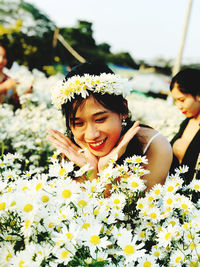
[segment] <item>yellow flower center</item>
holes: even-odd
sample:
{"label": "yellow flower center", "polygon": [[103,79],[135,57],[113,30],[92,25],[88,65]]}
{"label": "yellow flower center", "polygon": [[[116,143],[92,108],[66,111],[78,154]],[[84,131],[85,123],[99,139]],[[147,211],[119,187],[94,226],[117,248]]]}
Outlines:
{"label": "yellow flower center", "polygon": [[98,189],[94,186],[91,186],[91,191],[94,192]]}
{"label": "yellow flower center", "polygon": [[11,185],[8,189],[8,192],[11,192],[12,191],[12,187]]}
{"label": "yellow flower center", "polygon": [[180,206],[184,209],[187,209],[188,208],[187,204],[183,204]]}
{"label": "yellow flower center", "polygon": [[9,252],[6,256],[6,261],[9,262],[12,257],[12,254]]}
{"label": "yellow flower center", "polygon": [[14,200],[11,204],[11,207],[16,205],[16,202]]}
{"label": "yellow flower center", "polygon": [[169,186],[168,189],[169,192],[172,192],[174,188],[173,186]]}
{"label": "yellow flower center", "polygon": [[130,255],[133,254],[135,249],[134,248],[132,245],[127,245],[124,247],[124,251],[126,255]]}
{"label": "yellow flower center", "polygon": [[143,204],[142,203],[138,203],[138,208],[141,209],[143,208]]}
{"label": "yellow flower center", "polygon": [[29,227],[31,222],[29,221],[31,220],[27,220],[25,223],[25,228],[28,229],[28,227]]}
{"label": "yellow flower center", "polygon": [[155,213],[151,213],[150,216],[150,218],[155,219],[157,218],[157,214]]}
{"label": "yellow flower center", "polygon": [[1,202],[0,205],[0,210],[4,210],[6,206],[6,202]]}
{"label": "yellow flower center", "polygon": [[160,254],[159,251],[155,251],[154,254],[155,257],[159,257]]}
{"label": "yellow flower center", "polygon": [[193,250],[195,249],[196,245],[196,244],[192,242],[190,245],[190,249]]}
{"label": "yellow flower center", "polygon": [[174,225],[175,227],[176,223],[175,221],[171,221],[170,223],[173,227]]}
{"label": "yellow flower center", "polygon": [[83,229],[86,229],[91,226],[90,225],[89,223],[84,223],[82,226]]}
{"label": "yellow flower center", "polygon": [[156,189],[155,192],[156,195],[159,195],[160,194],[160,190],[158,189]]}
{"label": "yellow flower center", "polygon": [[136,158],[136,162],[139,163],[141,163],[142,159],[140,158]]}
{"label": "yellow flower center", "polygon": [[38,183],[36,186],[36,191],[40,190],[42,187],[42,183]]}
{"label": "yellow flower center", "polygon": [[66,170],[63,168],[62,167],[59,171],[59,175],[61,175],[61,176],[65,174]]}
{"label": "yellow flower center", "polygon": [[67,189],[63,191],[62,194],[63,198],[70,198],[71,196],[71,191]]}
{"label": "yellow flower center", "polygon": [[78,203],[78,206],[81,207],[85,207],[87,204],[88,203],[84,200],[80,200]]}
{"label": "yellow flower center", "polygon": [[149,198],[148,196],[148,201],[153,201],[154,199],[151,195]]}
{"label": "yellow flower center", "polygon": [[176,256],[175,262],[178,263],[181,261],[181,257],[179,255],[177,258]]}
{"label": "yellow flower center", "polygon": [[28,204],[24,206],[24,210],[25,212],[29,212],[33,210],[33,206],[30,204]]}
{"label": "yellow flower center", "polygon": [[93,235],[92,237],[91,235],[90,242],[94,245],[96,245],[100,243],[100,237],[97,235]]}
{"label": "yellow flower center", "polygon": [[143,231],[142,232],[141,231],[139,235],[142,239],[143,238],[146,236],[144,231]]}
{"label": "yellow flower center", "polygon": [[120,200],[119,199],[115,199],[114,201],[114,205],[115,203],[116,205],[120,203]]}
{"label": "yellow flower center", "polygon": [[46,203],[47,202],[49,201],[49,197],[45,195],[41,197],[42,202]]}
{"label": "yellow flower center", "polygon": [[133,188],[137,188],[138,187],[138,183],[136,182],[132,182],[131,185]]}
{"label": "yellow flower center", "polygon": [[55,224],[52,222],[50,222],[48,226],[49,228],[53,228]]}
{"label": "yellow flower center", "polygon": [[167,233],[165,236],[165,239],[168,240],[170,239],[171,235],[171,233]]}
{"label": "yellow flower center", "polygon": [[26,187],[25,185],[22,189],[22,191],[24,191],[28,189],[27,185]]}
{"label": "yellow flower center", "polygon": [[167,199],[167,203],[168,205],[172,204],[173,200],[171,199]]}
{"label": "yellow flower center", "polygon": [[64,250],[63,252],[62,250],[61,257],[63,259],[67,258],[67,257],[69,253],[69,251],[68,250]]}
{"label": "yellow flower center", "polygon": [[74,236],[72,233],[66,233],[66,237],[70,240],[72,240]]}
{"label": "yellow flower center", "polygon": [[194,189],[198,190],[200,187],[198,184],[195,184],[194,187]]}
{"label": "yellow flower center", "polygon": [[151,262],[147,261],[145,263],[144,261],[143,267],[151,267],[152,266]]}
{"label": "yellow flower center", "polygon": [[19,267],[23,267],[25,263],[22,259],[19,263]]}
{"label": "yellow flower center", "polygon": [[93,211],[94,215],[98,215],[99,213],[99,209],[96,209]]}

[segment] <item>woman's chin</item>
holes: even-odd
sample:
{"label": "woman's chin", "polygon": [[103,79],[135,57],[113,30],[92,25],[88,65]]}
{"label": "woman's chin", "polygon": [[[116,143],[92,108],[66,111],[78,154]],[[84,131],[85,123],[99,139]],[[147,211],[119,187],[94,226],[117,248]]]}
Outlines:
{"label": "woman's chin", "polygon": [[90,152],[98,158],[100,158],[106,156],[108,153],[109,155],[109,152],[103,151],[95,151],[90,149]]}

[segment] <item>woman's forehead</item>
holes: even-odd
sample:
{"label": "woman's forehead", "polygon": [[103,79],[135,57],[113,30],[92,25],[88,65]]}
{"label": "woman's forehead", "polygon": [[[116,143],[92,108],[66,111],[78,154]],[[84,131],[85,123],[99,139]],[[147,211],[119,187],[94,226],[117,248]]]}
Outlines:
{"label": "woman's forehead", "polygon": [[90,96],[82,101],[82,102],[76,106],[76,100],[75,103],[73,105],[73,110],[70,117],[75,117],[73,116],[80,117],[81,117],[85,115],[95,116],[106,113],[113,112],[106,108],[101,104],[91,95],[92,96]]}
{"label": "woman's forehead", "polygon": [[77,111],[80,111],[86,108],[86,109],[90,108],[90,109],[94,108],[99,109],[106,109],[103,105],[99,103],[97,99],[92,96],[94,95],[90,95],[90,96],[86,98],[81,101],[77,101],[75,100],[73,104],[73,109],[76,109],[77,107]]}

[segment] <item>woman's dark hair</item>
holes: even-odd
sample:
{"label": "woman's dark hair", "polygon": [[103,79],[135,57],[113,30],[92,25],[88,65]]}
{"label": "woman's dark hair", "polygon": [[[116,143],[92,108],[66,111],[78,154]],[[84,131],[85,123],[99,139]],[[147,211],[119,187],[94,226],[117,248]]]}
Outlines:
{"label": "woman's dark hair", "polygon": [[[123,129],[121,134],[123,135],[133,124],[126,100],[122,95],[108,94],[101,94],[90,92],[89,95],[92,95],[96,101],[106,108],[118,114],[129,115],[126,120],[127,126]],[[101,63],[82,63],[72,68],[72,70],[66,75],[65,80],[66,82],[70,78],[76,75],[83,76],[84,74],[95,75],[99,75],[103,73],[114,74],[112,70],[106,65]],[[75,116],[78,109],[81,104],[84,103],[85,99],[78,95],[77,95],[74,100],[63,104],[62,107],[62,113],[66,120],[67,134],[74,142],[73,138],[69,123],[70,120],[72,120],[72,123],[75,123]],[[136,151],[137,155],[142,153],[142,145],[137,136],[135,136],[133,145],[137,147]],[[133,155],[133,151],[130,151],[131,155]]]}
{"label": "woman's dark hair", "polygon": [[170,90],[171,92],[174,87],[176,83],[177,84],[179,88],[180,91],[185,94],[190,94],[194,97],[195,97],[200,94],[200,69],[189,68],[185,68],[179,72],[172,78],[170,86]]}

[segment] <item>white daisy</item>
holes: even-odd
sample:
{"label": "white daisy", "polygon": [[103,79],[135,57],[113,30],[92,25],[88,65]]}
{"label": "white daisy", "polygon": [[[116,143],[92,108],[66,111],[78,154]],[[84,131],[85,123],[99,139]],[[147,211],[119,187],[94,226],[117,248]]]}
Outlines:
{"label": "white daisy", "polygon": [[139,244],[136,236],[134,238],[133,236],[131,232],[132,231],[124,231],[123,229],[123,235],[118,237],[118,241],[117,242],[119,246],[120,246],[122,250],[118,254],[124,256],[126,264],[127,263],[132,262],[138,260],[145,255],[145,251],[146,250],[142,249],[144,245],[142,242]]}

